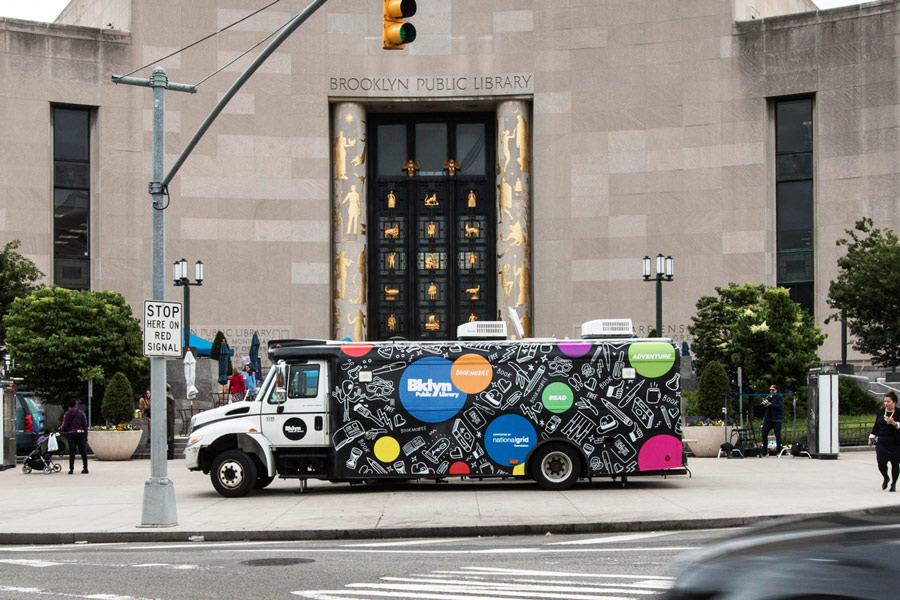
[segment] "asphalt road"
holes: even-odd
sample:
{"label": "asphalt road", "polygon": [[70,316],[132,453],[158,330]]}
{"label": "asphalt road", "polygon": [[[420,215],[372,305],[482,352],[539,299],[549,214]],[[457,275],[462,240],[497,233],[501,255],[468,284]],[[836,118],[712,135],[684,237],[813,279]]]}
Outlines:
{"label": "asphalt road", "polygon": [[58,546],[0,548],[0,599],[139,600],[154,598],[195,600],[233,598],[306,598],[316,600],[402,598],[427,600],[547,598],[589,600],[593,598],[654,599],[671,584],[676,557],[707,542],[729,535],[729,530],[704,530],[684,532],[649,532],[601,535],[417,539],[302,542],[261,542],[150,544],[82,544]]}

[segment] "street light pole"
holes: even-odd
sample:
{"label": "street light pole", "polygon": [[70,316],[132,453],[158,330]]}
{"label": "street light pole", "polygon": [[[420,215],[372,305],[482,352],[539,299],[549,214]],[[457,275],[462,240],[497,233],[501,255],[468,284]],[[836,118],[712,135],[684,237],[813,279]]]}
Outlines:
{"label": "street light pole", "polygon": [[642,263],[642,273],[644,281],[651,282],[655,281],[656,285],[656,327],[657,337],[663,337],[662,324],[662,283],[665,281],[672,281],[674,276],[674,259],[670,256],[664,256],[661,253],[656,256],[655,276],[651,276],[651,259],[648,255],[644,257]]}
{"label": "street light pole", "polygon": [[183,346],[185,354],[189,350],[190,342],[190,286],[202,286],[204,265],[201,260],[195,263],[195,282],[191,282],[187,274],[187,260],[183,258],[173,264],[173,277],[174,285],[184,287],[184,329],[183,338],[184,342]]}

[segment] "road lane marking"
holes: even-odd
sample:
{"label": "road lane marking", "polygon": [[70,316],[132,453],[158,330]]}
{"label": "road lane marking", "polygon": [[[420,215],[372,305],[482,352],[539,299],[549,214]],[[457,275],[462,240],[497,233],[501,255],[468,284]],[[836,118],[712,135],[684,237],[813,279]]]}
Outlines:
{"label": "road lane marking", "polygon": [[682,532],[650,532],[648,533],[640,533],[610,536],[597,538],[583,539],[560,542],[554,542],[547,544],[551,546],[562,545],[582,545],[612,543],[617,543],[627,541],[632,541],[670,535]]}
{"label": "road lane marking", "polygon": [[428,539],[404,541],[369,543],[345,544],[342,546],[349,548],[380,547],[405,546],[414,545],[434,544],[464,541],[472,540],[473,538],[443,538],[439,539]]}

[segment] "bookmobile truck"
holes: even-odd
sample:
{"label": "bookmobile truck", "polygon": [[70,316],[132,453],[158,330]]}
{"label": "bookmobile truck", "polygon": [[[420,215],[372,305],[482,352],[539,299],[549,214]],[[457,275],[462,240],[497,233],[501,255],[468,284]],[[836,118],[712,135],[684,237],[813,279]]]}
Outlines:
{"label": "bookmobile truck", "polygon": [[546,490],[569,489],[580,478],[611,477],[625,482],[630,475],[686,474],[681,435],[680,391],[677,348],[670,339],[634,339],[630,319],[585,322],[581,339],[508,339],[504,322],[475,322],[462,325],[454,342],[277,340],[267,346],[272,365],[254,401],[235,402],[193,416],[185,456],[187,469],[209,474],[214,488],[225,497],[238,497],[271,484],[275,476],[298,479],[303,491],[309,478],[340,482],[458,477],[530,478]]}

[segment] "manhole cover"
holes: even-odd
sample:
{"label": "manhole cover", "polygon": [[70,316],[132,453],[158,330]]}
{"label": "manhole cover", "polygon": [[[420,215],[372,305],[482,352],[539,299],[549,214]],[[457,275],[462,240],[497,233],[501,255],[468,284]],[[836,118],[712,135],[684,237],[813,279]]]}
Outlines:
{"label": "manhole cover", "polygon": [[265,559],[256,559],[244,561],[241,564],[249,566],[287,566],[305,563],[311,563],[315,561],[313,559],[299,558],[267,558]]}

